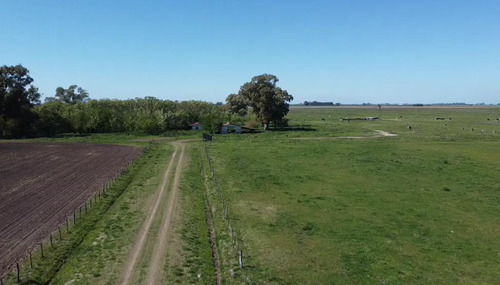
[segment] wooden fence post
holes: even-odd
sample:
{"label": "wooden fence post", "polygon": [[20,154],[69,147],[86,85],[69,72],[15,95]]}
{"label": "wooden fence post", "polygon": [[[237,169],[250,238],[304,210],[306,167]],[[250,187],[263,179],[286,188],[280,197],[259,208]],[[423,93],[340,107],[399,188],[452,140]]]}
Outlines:
{"label": "wooden fence post", "polygon": [[53,247],[53,244],[52,235],[50,232],[49,236],[50,242],[50,246]]}
{"label": "wooden fence post", "polygon": [[239,252],[239,261],[240,269],[243,269],[243,252],[241,249]]}
{"label": "wooden fence post", "polygon": [[17,282],[19,283],[21,281],[20,276],[20,272],[19,263],[16,263],[17,271]]}
{"label": "wooden fence post", "polygon": [[69,222],[67,216],[66,218],[67,232],[69,232]]}
{"label": "wooden fence post", "polygon": [[30,265],[31,269],[33,269],[32,254],[30,250],[29,255],[30,261]]}
{"label": "wooden fence post", "polygon": [[40,245],[41,252],[41,256],[44,257],[43,248],[43,241]]}
{"label": "wooden fence post", "polygon": [[58,224],[58,229],[60,240],[62,240],[62,238],[61,229],[59,225]]}
{"label": "wooden fence post", "polygon": [[230,232],[231,236],[231,240],[234,245],[234,230],[232,226],[233,225],[229,225]]}
{"label": "wooden fence post", "polygon": [[76,211],[75,213],[74,211],[73,216],[74,225],[76,225]]}

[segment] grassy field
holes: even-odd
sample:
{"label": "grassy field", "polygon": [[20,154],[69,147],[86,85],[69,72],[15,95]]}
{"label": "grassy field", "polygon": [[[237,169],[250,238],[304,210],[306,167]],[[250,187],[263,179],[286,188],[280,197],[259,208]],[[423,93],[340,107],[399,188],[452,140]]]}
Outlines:
{"label": "grassy field", "polygon": [[[312,130],[272,132],[255,135],[219,136],[209,149],[217,175],[244,252],[251,279],[259,283],[300,284],[500,284],[500,217],[500,182],[500,135],[492,131],[500,131],[500,110],[496,108],[382,108],[381,112],[375,108],[344,108],[292,109],[289,115],[291,127]],[[339,121],[345,117],[380,116],[382,121]],[[395,137],[379,137],[374,130],[381,130],[399,135]],[[341,139],[347,136],[365,137],[360,139]]]}
{"label": "grassy field", "polygon": [[[121,177],[116,181],[103,198],[93,205],[89,212],[80,217],[76,226],[71,223],[69,232],[63,227],[63,241],[59,240],[57,231],[54,235],[54,248],[46,240],[43,259],[39,250],[33,253],[34,268],[30,269],[29,261],[21,267],[21,279],[23,284],[92,284],[116,284],[119,280],[132,244],[141,226],[165,170],[173,148],[170,142],[178,137],[145,137],[120,134],[91,135],[91,136],[28,140],[32,142],[75,142],[108,143],[140,146],[145,148],[144,155]],[[179,205],[168,240],[167,261],[163,271],[169,283],[177,282],[186,283],[213,284],[214,279],[210,248],[206,238],[207,232],[204,207],[204,192],[203,181],[199,175],[199,164],[187,162],[186,176],[197,179],[184,179],[180,186],[181,190]],[[14,272],[2,281],[9,285],[15,282]],[[152,223],[151,235],[159,231],[159,220]],[[143,257],[151,253],[152,245],[148,245],[143,253]],[[138,267],[144,266],[140,260]]]}
{"label": "grassy field", "polygon": [[[244,135],[217,135],[212,143],[186,142],[188,156],[165,257],[163,277],[168,283],[191,284],[214,284],[216,280],[209,237],[209,224],[215,230],[218,261],[223,284],[496,284],[500,283],[500,194],[500,133],[500,108],[450,108],[384,107],[380,110],[376,107],[292,108],[289,114],[290,127],[283,130]],[[144,220],[173,150],[170,142],[180,137],[139,137],[119,134],[35,140],[40,141],[113,143],[141,146],[147,149],[145,154],[110,190],[107,197],[66,236],[63,242],[48,250],[45,259],[35,255],[35,270],[29,270],[24,266],[22,279],[25,283],[80,284],[114,284],[118,282],[131,246]],[[137,266],[145,271],[153,245],[147,245]],[[377,121],[341,120],[341,118],[382,117]],[[160,230],[159,221],[152,221],[151,236]],[[239,250],[243,251],[244,271],[239,268]],[[144,281],[140,275],[136,282]],[[383,136],[388,133],[398,136]]]}

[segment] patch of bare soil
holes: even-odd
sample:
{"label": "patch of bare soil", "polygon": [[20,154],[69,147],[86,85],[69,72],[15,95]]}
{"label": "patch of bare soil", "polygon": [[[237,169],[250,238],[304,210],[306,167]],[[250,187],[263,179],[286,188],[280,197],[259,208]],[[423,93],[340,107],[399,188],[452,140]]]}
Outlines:
{"label": "patch of bare soil", "polygon": [[395,137],[399,135],[397,134],[392,134],[385,131],[380,130],[376,130],[374,131],[378,133],[378,136],[389,137]]}
{"label": "patch of bare soil", "polygon": [[46,239],[53,230],[66,221],[67,216],[71,216],[91,197],[98,191],[102,189],[106,182],[114,178],[120,173],[143,152],[140,148],[110,145],[74,143],[59,143],[55,144],[37,143],[7,143],[0,146],[0,277],[10,270],[10,266],[20,261],[36,246]]}
{"label": "patch of bare soil", "polygon": [[375,135],[369,136],[351,136],[331,137],[308,137],[292,138],[289,139],[293,140],[340,140],[359,139],[366,139],[372,137],[395,137],[399,135],[397,134],[392,134],[385,131],[379,130],[375,130]]}

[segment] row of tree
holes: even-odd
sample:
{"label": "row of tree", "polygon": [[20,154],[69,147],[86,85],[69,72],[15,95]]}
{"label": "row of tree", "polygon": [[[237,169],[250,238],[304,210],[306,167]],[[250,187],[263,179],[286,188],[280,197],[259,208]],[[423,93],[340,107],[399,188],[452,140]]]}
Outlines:
{"label": "row of tree", "polygon": [[145,134],[159,134],[167,131],[186,129],[194,122],[200,122],[207,132],[216,132],[224,122],[229,122],[256,127],[260,124],[266,129],[271,122],[278,126],[288,112],[288,102],[294,98],[276,85],[278,78],[273,75],[266,74],[254,77],[251,81],[241,86],[239,93],[228,96],[226,105],[197,101],[176,101],[162,100],[152,97],[139,98],[127,100],[91,100],[87,91],[73,84],[67,88],[57,87],[54,97],[46,98],[44,104],[40,104],[40,95],[37,88],[32,85],[33,80],[29,75],[29,71],[21,65],[15,66],[1,66],[0,71],[0,137],[16,138],[40,136],[53,136],[64,133],[96,133],[123,132]]}
{"label": "row of tree", "polygon": [[[218,122],[223,122],[225,113],[222,108],[211,103],[196,101],[179,102],[163,100],[151,97],[128,100],[91,100],[85,103],[67,104],[60,102],[45,103],[35,109],[38,119],[35,125],[36,136],[51,136],[63,133],[99,133],[122,132],[142,134],[158,134],[172,130],[188,129],[193,122],[204,122],[212,118]],[[208,131],[218,128],[216,123],[211,127],[207,124]]]}

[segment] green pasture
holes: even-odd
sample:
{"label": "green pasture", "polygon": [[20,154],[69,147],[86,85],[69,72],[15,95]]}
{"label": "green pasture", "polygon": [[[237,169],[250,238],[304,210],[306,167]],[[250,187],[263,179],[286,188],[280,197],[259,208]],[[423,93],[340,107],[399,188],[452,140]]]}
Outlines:
{"label": "green pasture", "polygon": [[[373,106],[350,108],[344,106],[327,108],[290,108],[288,128],[254,134],[215,135],[215,141],[206,144],[216,176],[211,172],[205,149],[201,142],[186,143],[188,159],[180,187],[179,204],[175,215],[163,275],[170,284],[213,284],[215,279],[208,235],[206,215],[209,208],[217,242],[223,284],[500,284],[500,278],[500,151],[500,108],[438,108]],[[102,200],[51,249],[47,245],[44,259],[34,252],[35,265],[32,271],[27,263],[22,266],[22,283],[83,284],[117,284],[130,247],[146,215],[148,201],[153,198],[172,151],[169,141],[200,137],[200,133],[186,131],[146,137],[123,134],[68,135],[61,138],[26,140],[32,142],[78,142],[124,144],[145,147],[145,153],[114,185]],[[238,250],[243,250],[245,269],[239,269]],[[381,117],[373,121],[340,119]],[[15,280],[14,271],[6,280],[10,285]],[[228,207],[228,221],[225,217],[224,206]],[[222,192],[216,192],[217,178]],[[234,238],[230,233],[229,224],[234,228]],[[381,131],[398,136],[384,136]],[[159,230],[155,223],[151,232]]]}
{"label": "green pasture", "polygon": [[[209,148],[217,175],[242,247],[251,280],[263,284],[499,284],[500,280],[500,181],[500,134],[492,132],[500,130],[500,108],[387,108],[361,108],[292,108],[289,114],[290,130],[252,135],[217,136]],[[381,121],[340,121],[341,117],[381,116]],[[376,129],[399,135],[395,137],[377,137]],[[342,139],[346,136],[365,137],[360,139]]]}

